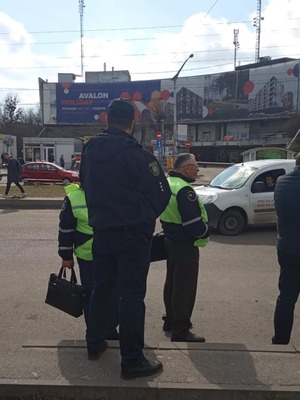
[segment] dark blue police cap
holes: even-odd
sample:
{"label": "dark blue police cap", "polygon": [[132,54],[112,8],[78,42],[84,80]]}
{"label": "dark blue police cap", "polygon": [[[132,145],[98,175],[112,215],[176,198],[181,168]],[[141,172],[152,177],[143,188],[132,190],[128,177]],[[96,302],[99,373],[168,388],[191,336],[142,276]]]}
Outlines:
{"label": "dark blue police cap", "polygon": [[108,118],[119,119],[133,120],[135,115],[135,110],[130,100],[129,100],[122,98],[116,98],[110,102],[107,108],[107,114]]}

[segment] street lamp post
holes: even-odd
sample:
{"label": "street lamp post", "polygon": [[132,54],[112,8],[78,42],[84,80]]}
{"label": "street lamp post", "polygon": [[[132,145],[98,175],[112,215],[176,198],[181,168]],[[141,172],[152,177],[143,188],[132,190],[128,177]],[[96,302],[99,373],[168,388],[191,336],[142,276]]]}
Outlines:
{"label": "street lamp post", "polygon": [[189,56],[184,62],[178,71],[171,80],[173,81],[174,86],[173,86],[174,106],[174,111],[173,130],[173,159],[174,159],[177,153],[178,130],[177,127],[177,109],[176,92],[176,88],[177,80],[179,76],[180,73],[184,67],[187,61],[194,56],[194,54],[190,54]]}

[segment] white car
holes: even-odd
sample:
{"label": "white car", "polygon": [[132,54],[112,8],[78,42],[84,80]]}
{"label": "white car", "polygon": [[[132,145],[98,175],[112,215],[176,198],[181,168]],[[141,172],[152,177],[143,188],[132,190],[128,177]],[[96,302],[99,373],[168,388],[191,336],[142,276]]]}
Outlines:
{"label": "white car", "polygon": [[213,228],[217,228],[221,234],[228,235],[236,235],[242,232],[245,226],[250,225],[276,224],[276,214],[274,206],[274,189],[267,186],[268,177],[272,177],[275,184],[279,176],[289,173],[295,168],[295,159],[277,159],[275,160],[259,160],[240,163],[229,167],[216,176],[208,185],[194,187],[195,191],[202,200],[208,213],[209,225]]}

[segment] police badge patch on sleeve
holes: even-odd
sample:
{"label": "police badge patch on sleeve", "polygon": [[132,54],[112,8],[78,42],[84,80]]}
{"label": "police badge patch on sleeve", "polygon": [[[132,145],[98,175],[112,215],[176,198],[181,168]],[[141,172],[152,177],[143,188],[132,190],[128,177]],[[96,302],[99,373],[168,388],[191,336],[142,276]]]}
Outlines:
{"label": "police badge patch on sleeve", "polygon": [[159,177],[160,169],[159,171],[159,166],[157,161],[155,161],[149,164],[149,168],[152,174],[157,177],[158,175]]}
{"label": "police badge patch on sleeve", "polygon": [[193,202],[197,200],[197,195],[194,191],[190,190],[187,192],[187,197],[189,201],[193,201]]}
{"label": "police badge patch on sleeve", "polygon": [[62,206],[61,211],[64,211],[66,207],[66,200],[64,200]]}

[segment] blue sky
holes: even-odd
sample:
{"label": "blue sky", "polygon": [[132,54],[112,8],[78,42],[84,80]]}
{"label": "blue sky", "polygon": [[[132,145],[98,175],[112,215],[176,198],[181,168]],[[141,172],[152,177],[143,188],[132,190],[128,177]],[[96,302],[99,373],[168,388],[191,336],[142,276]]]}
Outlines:
{"label": "blue sky", "polygon": [[[84,71],[103,71],[105,62],[107,70],[129,70],[132,80],[161,79],[172,77],[178,70],[190,53],[195,55],[185,66],[180,76],[199,75],[233,70],[234,47],[233,43],[233,29],[239,29],[239,39],[240,47],[237,54],[237,63],[244,64],[254,62],[255,52],[255,30],[252,21],[256,14],[257,0],[209,0],[205,1],[153,0],[149,2],[113,0],[102,2],[98,0],[84,0],[83,36]],[[80,17],[78,0],[53,0],[47,4],[43,1],[33,0],[27,2],[20,0],[2,3],[0,14],[0,44],[1,52],[0,77],[0,102],[7,93],[17,93],[22,106],[38,104],[38,76],[53,83],[57,80],[57,74],[63,72],[71,72],[80,76],[81,68]],[[261,47],[260,55],[269,55],[275,58],[287,56],[300,59],[300,13],[299,0],[262,0]],[[83,81],[78,76],[77,81]]]}

